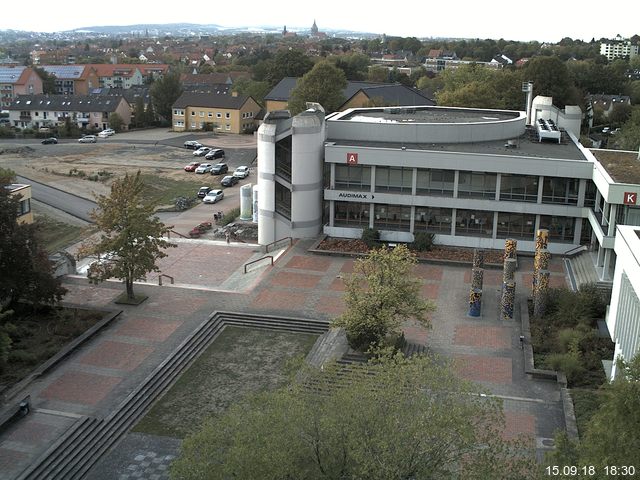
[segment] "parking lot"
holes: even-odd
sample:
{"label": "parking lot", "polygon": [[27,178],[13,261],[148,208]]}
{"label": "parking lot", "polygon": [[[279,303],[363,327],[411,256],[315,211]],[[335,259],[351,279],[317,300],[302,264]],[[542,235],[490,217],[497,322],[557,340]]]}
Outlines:
{"label": "parking lot", "polygon": [[[77,139],[60,139],[58,144],[42,145],[40,139],[3,139],[0,143],[0,167],[12,169],[19,175],[89,199],[110,193],[110,180],[127,172],[134,173],[139,170],[143,173],[180,180],[198,181],[202,186],[221,188],[220,181],[224,175],[197,174],[184,171],[184,166],[193,161],[219,163],[220,159],[208,161],[201,157],[194,157],[193,150],[186,149],[183,145],[186,140],[195,140],[206,146],[224,149],[225,155],[224,162],[228,164],[230,174],[239,166],[244,165],[250,167],[250,175],[235,185],[225,188],[224,200],[202,211],[202,218],[210,221],[214,211],[226,211],[239,206],[239,189],[242,184],[255,183],[256,141],[253,135],[214,135],[210,133],[178,133],[160,129],[145,130],[119,133],[107,138],[98,138],[96,143],[80,144]],[[108,179],[99,181],[88,180],[100,174]]]}

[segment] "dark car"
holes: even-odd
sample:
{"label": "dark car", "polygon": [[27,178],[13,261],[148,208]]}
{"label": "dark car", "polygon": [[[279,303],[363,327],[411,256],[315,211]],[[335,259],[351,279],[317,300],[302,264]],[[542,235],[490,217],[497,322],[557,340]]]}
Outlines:
{"label": "dark car", "polygon": [[221,159],[225,158],[225,154],[224,150],[220,149],[211,149],[204,157],[208,160]]}
{"label": "dark car", "polygon": [[230,175],[224,177],[221,181],[221,185],[227,187],[233,186],[239,182],[239,180],[237,177]]}
{"label": "dark car", "polygon": [[228,165],[224,163],[217,163],[219,164],[215,164],[211,170],[211,174],[214,175],[218,175],[223,174],[228,172]]}
{"label": "dark car", "polygon": [[57,144],[58,142],[57,138],[53,137],[50,137],[45,139],[40,142],[44,145],[49,144]]}
{"label": "dark car", "polygon": [[200,188],[197,194],[198,197],[200,198],[204,198],[212,189],[212,187],[210,187],[204,186]]}
{"label": "dark car", "polygon": [[184,141],[183,147],[189,149],[196,150],[202,147],[203,145],[198,142],[194,140],[190,140],[185,142]]}

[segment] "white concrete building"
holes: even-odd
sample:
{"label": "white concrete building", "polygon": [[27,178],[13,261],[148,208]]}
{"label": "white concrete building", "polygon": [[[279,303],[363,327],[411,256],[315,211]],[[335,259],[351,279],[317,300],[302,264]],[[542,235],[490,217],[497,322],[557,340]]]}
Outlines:
{"label": "white concrete building", "polygon": [[629,362],[640,350],[640,228],[632,226],[619,226],[615,242],[615,252],[618,259],[613,282],[612,298],[607,317],[607,326],[612,340],[615,344],[614,362],[611,374],[611,379],[615,378],[616,372],[615,360],[619,357]]}
{"label": "white concrete building", "polygon": [[271,112],[259,130],[258,148],[259,194],[259,241],[262,245],[283,237],[310,238],[322,233],[336,237],[359,238],[364,227],[378,229],[383,241],[412,242],[417,231],[434,233],[436,244],[501,249],[506,238],[517,238],[519,250],[534,252],[534,232],[540,228],[550,229],[550,253],[563,254],[579,246],[587,247],[598,280],[608,282],[613,278],[615,225],[640,223],[640,163],[628,160],[629,152],[591,151],[577,143],[580,113],[576,106],[559,111],[540,96],[533,102],[532,125],[527,125],[525,112],[424,106],[351,109],[325,117],[319,106],[291,119],[287,112]]}
{"label": "white concrete building", "polygon": [[631,41],[627,39],[623,39],[619,37],[615,40],[601,43],[600,48],[600,54],[606,56],[609,61],[619,58],[631,58],[638,55],[639,51],[639,46],[631,43]]}

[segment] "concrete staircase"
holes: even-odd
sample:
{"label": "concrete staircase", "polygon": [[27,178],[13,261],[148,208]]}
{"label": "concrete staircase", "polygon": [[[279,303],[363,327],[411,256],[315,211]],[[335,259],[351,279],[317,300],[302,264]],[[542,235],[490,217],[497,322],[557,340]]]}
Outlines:
{"label": "concrete staircase", "polygon": [[609,294],[611,291],[611,282],[601,281],[596,270],[593,254],[589,251],[585,251],[580,254],[573,257],[564,259],[566,269],[570,279],[573,291],[577,291],[583,286],[589,284],[594,284],[600,290]]}
{"label": "concrete staircase", "polygon": [[59,440],[55,442],[31,465],[18,476],[18,480],[36,479],[41,480],[79,480],[87,477],[91,469],[101,457],[111,449],[146,412],[154,402],[158,398],[168,389],[179,376],[218,335],[227,325],[291,332],[322,334],[328,330],[329,322],[306,319],[222,312],[217,312],[200,326],[133,391],[122,402],[109,416],[103,419],[88,416],[80,418]]}

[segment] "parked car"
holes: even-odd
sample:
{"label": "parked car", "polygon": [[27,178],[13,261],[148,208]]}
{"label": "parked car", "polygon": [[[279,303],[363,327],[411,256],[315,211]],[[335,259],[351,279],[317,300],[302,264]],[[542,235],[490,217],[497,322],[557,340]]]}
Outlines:
{"label": "parked car", "polygon": [[201,147],[194,151],[193,154],[195,156],[205,156],[211,149],[210,147],[202,146]]}
{"label": "parked car", "polygon": [[221,190],[212,190],[207,193],[207,194],[203,199],[203,203],[205,203],[210,204],[208,203],[214,204],[223,199],[225,193]]}
{"label": "parked car", "polygon": [[199,167],[201,163],[195,161],[190,163],[184,167],[184,170],[188,172],[193,172]]}
{"label": "parked car", "polygon": [[224,177],[221,181],[221,185],[227,187],[233,186],[239,182],[238,178],[232,175],[229,175]]}
{"label": "parked car", "polygon": [[245,178],[249,176],[250,170],[249,172],[249,167],[245,166],[238,166],[233,173],[233,176],[239,178]]}
{"label": "parked car", "polygon": [[213,160],[218,159],[225,158],[225,154],[224,150],[220,149],[211,149],[204,157],[208,160]]}
{"label": "parked car", "polygon": [[213,189],[212,187],[202,186],[198,191],[197,195],[199,198],[203,198]]}
{"label": "parked car", "polygon": [[212,165],[208,163],[202,163],[196,168],[195,173],[198,174],[202,174],[210,172],[212,168]]}
{"label": "parked car", "polygon": [[58,142],[57,138],[53,137],[50,137],[45,139],[40,142],[44,145],[49,144],[57,144]]}
{"label": "parked car", "polygon": [[110,128],[108,129],[102,130],[102,131],[98,133],[98,137],[102,138],[106,138],[115,134],[115,130],[114,130]]}
{"label": "parked car", "polygon": [[194,140],[188,140],[183,143],[184,148],[196,150],[202,147],[203,145],[200,143]]}
{"label": "parked car", "polygon": [[97,141],[97,137],[94,135],[85,135],[77,141],[80,143],[96,143]]}
{"label": "parked car", "polygon": [[223,174],[228,172],[228,165],[224,163],[218,163],[213,166],[211,170],[211,174],[214,175],[218,175]]}

